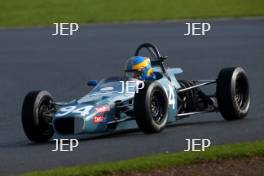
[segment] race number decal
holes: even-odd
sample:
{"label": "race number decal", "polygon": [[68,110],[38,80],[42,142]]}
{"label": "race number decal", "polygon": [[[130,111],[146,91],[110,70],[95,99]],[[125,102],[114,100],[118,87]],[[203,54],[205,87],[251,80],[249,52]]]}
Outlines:
{"label": "race number decal", "polygon": [[64,107],[59,109],[58,113],[55,115],[58,117],[64,116],[70,113],[80,114],[81,116],[85,116],[89,114],[90,110],[94,107],[89,105],[87,106],[83,106],[85,107],[78,108],[75,106],[70,106]]}
{"label": "race number decal", "polygon": [[168,87],[169,87],[168,100],[169,105],[172,105],[173,109],[175,109],[175,97],[174,93],[173,88],[170,84]]}
{"label": "race number decal", "polygon": [[84,116],[88,115],[93,106],[87,106],[80,108],[76,109],[73,111],[71,112],[74,113],[82,115],[80,116]]}

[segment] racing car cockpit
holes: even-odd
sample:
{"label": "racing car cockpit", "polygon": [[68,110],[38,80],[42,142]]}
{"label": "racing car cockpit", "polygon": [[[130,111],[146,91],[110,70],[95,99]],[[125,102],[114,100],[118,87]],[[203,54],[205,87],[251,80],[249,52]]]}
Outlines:
{"label": "racing car cockpit", "polygon": [[[164,63],[164,60],[168,57],[163,57],[155,45],[148,43],[144,43],[138,47],[133,57],[129,58],[126,64],[125,69],[126,76],[130,78],[135,78],[144,81],[148,81],[160,79],[164,76],[163,74],[167,75],[166,70]],[[144,51],[144,49],[148,52],[145,54],[140,54],[140,52]],[[148,57],[144,57],[140,55],[151,55]]]}

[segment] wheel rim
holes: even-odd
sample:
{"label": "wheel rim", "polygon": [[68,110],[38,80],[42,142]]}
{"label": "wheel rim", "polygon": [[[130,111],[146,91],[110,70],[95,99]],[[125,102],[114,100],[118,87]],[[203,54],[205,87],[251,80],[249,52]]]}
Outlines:
{"label": "wheel rim", "polygon": [[49,114],[52,108],[52,106],[50,104],[50,99],[47,99],[43,100],[39,106],[38,114],[39,128],[41,133],[45,135],[49,135],[53,134],[52,119],[48,114]]}
{"label": "wheel rim", "polygon": [[151,103],[150,105],[152,117],[155,123],[160,124],[163,122],[164,118],[164,111],[165,113],[164,104],[164,100],[163,100],[161,92],[157,91],[156,91],[152,94]]}
{"label": "wheel rim", "polygon": [[248,100],[248,93],[249,95],[248,85],[246,79],[243,75],[238,75],[235,88],[235,101],[238,106],[240,109],[244,109],[246,107]]}

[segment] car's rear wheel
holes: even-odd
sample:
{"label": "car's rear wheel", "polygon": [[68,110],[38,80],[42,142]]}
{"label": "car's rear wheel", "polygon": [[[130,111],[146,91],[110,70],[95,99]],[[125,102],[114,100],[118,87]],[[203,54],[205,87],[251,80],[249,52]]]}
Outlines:
{"label": "car's rear wheel", "polygon": [[217,81],[216,92],[217,100],[220,112],[225,119],[227,120],[231,120],[242,119],[248,114],[250,103],[249,84],[248,79],[246,73],[242,68],[238,67],[233,67],[231,68],[226,68],[221,70],[218,76]]}
{"label": "car's rear wheel", "polygon": [[167,97],[165,92],[161,86],[158,82],[154,81],[155,82],[145,82],[145,84],[144,88],[137,93],[135,94],[134,103],[134,108],[136,121],[141,131],[145,133],[154,133],[162,131],[162,130],[166,125],[168,118],[168,102]]}
{"label": "car's rear wheel", "polygon": [[52,104],[53,100],[52,96],[46,91],[32,91],[27,94],[24,100],[22,110],[22,123],[24,131],[26,135],[31,141],[36,142],[45,142],[49,140],[50,140],[54,133],[54,132],[52,124],[52,117],[48,116],[53,107],[54,108]]}

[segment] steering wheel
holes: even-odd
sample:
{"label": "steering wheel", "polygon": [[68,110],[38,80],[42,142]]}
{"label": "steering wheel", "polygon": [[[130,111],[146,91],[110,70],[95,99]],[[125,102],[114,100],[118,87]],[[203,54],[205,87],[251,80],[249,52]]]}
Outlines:
{"label": "steering wheel", "polygon": [[141,50],[143,49],[147,49],[147,52],[148,50],[150,54],[154,56],[155,60],[151,60],[151,64],[154,66],[160,66],[163,72],[166,73],[165,65],[164,64],[164,60],[167,59],[167,56],[161,56],[161,55],[157,47],[154,45],[150,43],[144,43],[137,47],[135,54],[134,55],[134,56],[138,56]]}

